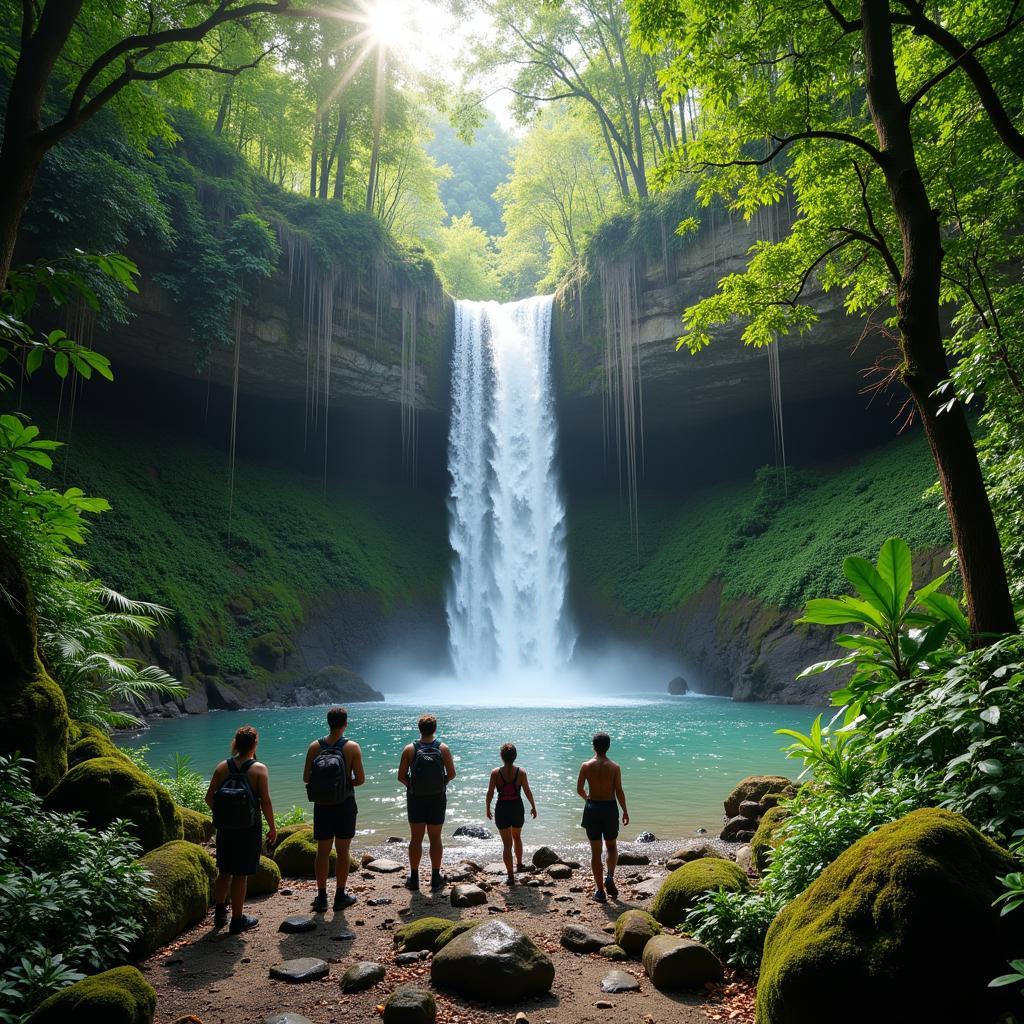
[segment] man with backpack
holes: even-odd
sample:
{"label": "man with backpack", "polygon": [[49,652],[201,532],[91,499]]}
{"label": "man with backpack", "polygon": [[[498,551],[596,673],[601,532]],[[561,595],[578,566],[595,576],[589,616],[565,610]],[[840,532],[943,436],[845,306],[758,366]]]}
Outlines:
{"label": "man with backpack", "polygon": [[205,799],[212,812],[216,833],[216,862],[219,872],[214,885],[214,926],[221,927],[228,923],[228,900],[230,895],[231,907],[230,934],[239,934],[256,926],[259,919],[243,913],[248,876],[258,872],[262,841],[262,812],[268,823],[267,843],[270,848],[276,843],[277,834],[269,787],[269,775],[266,766],[254,759],[259,735],[251,725],[237,729],[232,746],[232,756],[218,765],[213,774]]}
{"label": "man with backpack", "polygon": [[309,798],[314,804],[313,836],[317,843],[315,869],[318,891],[311,908],[316,912],[326,912],[328,908],[327,891],[327,878],[332,847],[337,851],[336,890],[332,907],[336,912],[355,904],[358,898],[345,892],[349,873],[350,845],[355,833],[357,810],[354,788],[366,782],[359,744],[344,737],[348,719],[347,709],[333,706],[327,713],[328,735],[311,743],[307,751],[303,777]]}
{"label": "man with backpack", "polygon": [[440,871],[443,851],[441,833],[446,811],[446,785],[457,776],[450,748],[436,738],[437,721],[434,715],[423,715],[418,722],[420,739],[403,748],[398,774],[399,781],[407,790],[407,809],[410,826],[409,860],[411,872],[405,886],[412,891],[419,891],[419,870],[424,832],[428,835],[431,866],[431,891],[443,889],[445,883]]}

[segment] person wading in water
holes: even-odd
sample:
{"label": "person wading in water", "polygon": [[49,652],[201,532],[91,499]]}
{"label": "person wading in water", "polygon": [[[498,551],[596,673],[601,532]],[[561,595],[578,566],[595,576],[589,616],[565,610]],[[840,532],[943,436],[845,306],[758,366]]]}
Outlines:
{"label": "person wading in water", "polygon": [[307,750],[303,777],[308,797],[314,804],[313,838],[317,843],[315,869],[318,891],[311,907],[315,912],[322,913],[328,910],[327,878],[332,847],[336,849],[336,889],[332,909],[337,912],[355,904],[358,898],[346,891],[350,859],[350,845],[355,833],[357,812],[354,788],[366,782],[359,744],[344,737],[348,721],[348,711],[341,707],[333,707],[327,712],[328,735],[313,742]]}
{"label": "person wading in water", "polygon": [[[521,834],[525,819],[525,810],[521,793],[526,795],[531,807],[532,818],[536,819],[537,813],[535,801],[524,770],[514,765],[517,755],[517,748],[511,743],[505,743],[500,750],[502,765],[491,771],[486,800],[486,818],[492,819],[491,802],[497,789],[498,799],[492,816],[503,843],[503,858],[508,874],[508,885],[515,884],[515,871],[525,872]],[[515,853],[515,869],[513,859],[513,845]]]}
{"label": "person wading in water", "polygon": [[269,786],[268,767],[254,759],[259,735],[252,726],[243,726],[236,732],[232,746],[232,757],[220,763],[214,771],[205,800],[212,811],[216,834],[216,862],[219,873],[214,884],[214,926],[221,927],[228,923],[228,897],[231,902],[230,934],[238,934],[258,925],[258,919],[243,913],[248,877],[258,872],[262,842],[262,815],[266,816],[269,829],[267,836],[268,849],[276,843],[277,833]]}
{"label": "person wading in water", "polygon": [[433,715],[424,715],[418,721],[420,739],[403,748],[398,774],[399,781],[407,790],[407,811],[410,828],[409,858],[410,872],[406,887],[413,891],[419,891],[419,870],[424,832],[429,836],[429,851],[432,869],[430,890],[437,891],[445,885],[441,870],[443,850],[441,832],[446,812],[446,785],[456,777],[456,771],[450,748],[436,739],[437,721]]}
{"label": "person wading in water", "polygon": [[[618,856],[616,842],[619,830],[618,804],[622,810],[622,824],[629,825],[629,817],[622,785],[620,766],[606,756],[611,740],[607,733],[598,733],[593,738],[594,757],[582,764],[578,778],[577,789],[579,796],[586,801],[581,826],[585,828],[592,852],[591,865],[596,888],[592,899],[602,903],[607,902],[606,892],[614,898],[619,895],[613,878]],[[607,849],[607,870],[602,875],[602,840]]]}

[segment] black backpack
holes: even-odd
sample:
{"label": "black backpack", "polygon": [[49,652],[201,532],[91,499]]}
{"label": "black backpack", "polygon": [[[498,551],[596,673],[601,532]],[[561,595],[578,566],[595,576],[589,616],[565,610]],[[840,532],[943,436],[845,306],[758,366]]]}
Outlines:
{"label": "black backpack", "polygon": [[337,745],[331,746],[326,737],[318,740],[321,749],[312,762],[309,781],[306,786],[308,800],[320,804],[341,804],[352,795],[351,776],[342,750],[347,740],[343,738]]}
{"label": "black backpack", "polygon": [[436,740],[428,743],[414,742],[414,752],[410,772],[410,783],[409,792],[415,796],[437,796],[445,793],[447,778],[447,774],[439,744]]}
{"label": "black backpack", "polygon": [[232,757],[227,760],[229,775],[213,795],[213,823],[218,830],[245,829],[257,826],[259,822],[259,807],[256,795],[247,776],[247,771],[255,762],[255,758],[249,759],[239,767]]}

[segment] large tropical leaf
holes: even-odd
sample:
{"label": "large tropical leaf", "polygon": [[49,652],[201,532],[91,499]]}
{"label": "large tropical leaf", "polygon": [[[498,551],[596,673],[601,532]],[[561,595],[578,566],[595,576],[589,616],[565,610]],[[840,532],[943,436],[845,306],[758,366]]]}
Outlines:
{"label": "large tropical leaf", "polygon": [[802,618],[797,622],[827,625],[844,625],[855,622],[863,623],[879,629],[884,627],[884,618],[881,612],[867,602],[849,596],[837,599],[823,598],[808,601]]}
{"label": "large tropical leaf", "polygon": [[894,597],[894,611],[898,614],[902,610],[913,587],[911,548],[901,538],[890,537],[883,544],[880,551],[876,571],[891,589]]}
{"label": "large tropical leaf", "polygon": [[894,620],[898,617],[899,611],[896,606],[892,588],[869,561],[859,556],[849,556],[844,560],[843,567],[844,573],[863,599],[887,619]]}

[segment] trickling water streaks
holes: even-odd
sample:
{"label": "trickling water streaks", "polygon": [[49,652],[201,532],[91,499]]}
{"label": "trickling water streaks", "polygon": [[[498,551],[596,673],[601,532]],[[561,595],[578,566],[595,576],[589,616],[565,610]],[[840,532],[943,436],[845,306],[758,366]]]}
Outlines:
{"label": "trickling water streaks", "polygon": [[503,676],[530,669],[557,670],[567,662],[575,640],[567,621],[564,505],[558,489],[556,462],[556,426],[549,362],[552,296],[508,304],[465,302],[457,303],[452,382],[452,415],[449,441],[450,495],[450,542],[456,557],[447,604],[451,651],[457,677],[467,679],[494,671]]}

